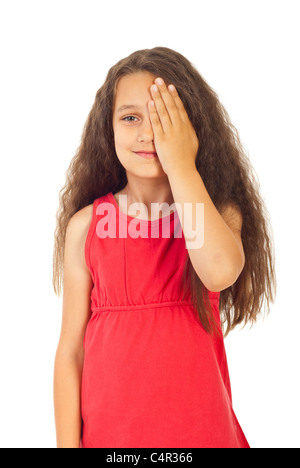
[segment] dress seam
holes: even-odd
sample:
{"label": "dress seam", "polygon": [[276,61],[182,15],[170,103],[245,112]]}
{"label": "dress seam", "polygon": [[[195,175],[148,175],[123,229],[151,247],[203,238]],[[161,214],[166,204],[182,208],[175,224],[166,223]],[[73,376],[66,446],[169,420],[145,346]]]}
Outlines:
{"label": "dress seam", "polygon": [[[117,305],[111,306],[107,305],[107,306],[94,307],[92,310],[93,313],[109,311],[113,311],[132,310],[157,308],[175,306],[186,306],[193,307],[193,306],[192,302],[188,301],[167,301],[169,302],[149,303],[145,304]],[[217,302],[217,300],[215,299],[211,299],[211,302]]]}

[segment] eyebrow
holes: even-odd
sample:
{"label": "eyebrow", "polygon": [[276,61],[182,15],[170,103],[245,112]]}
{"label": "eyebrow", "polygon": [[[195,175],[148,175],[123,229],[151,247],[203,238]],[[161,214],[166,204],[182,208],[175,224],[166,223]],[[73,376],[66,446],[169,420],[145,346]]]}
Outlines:
{"label": "eyebrow", "polygon": [[120,112],[128,109],[137,108],[141,109],[144,106],[134,105],[124,105],[120,107],[117,111],[118,112]]}

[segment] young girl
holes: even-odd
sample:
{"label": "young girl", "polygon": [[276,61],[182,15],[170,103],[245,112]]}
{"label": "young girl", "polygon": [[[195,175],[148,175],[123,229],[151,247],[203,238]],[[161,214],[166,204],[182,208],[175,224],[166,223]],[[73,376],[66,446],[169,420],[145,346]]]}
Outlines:
{"label": "young girl", "polygon": [[[248,443],[234,413],[223,336],[239,324],[255,321],[264,303],[274,302],[276,284],[273,247],[268,216],[249,162],[227,113],[215,93],[186,58],[171,49],[157,47],[135,52],[111,68],[103,85],[99,90],[85,126],[81,144],[67,172],[67,180],[61,194],[55,235],[53,283],[55,292],[60,295],[63,279],[63,313],[61,334],[55,359],[54,398],[58,447],[111,448],[249,448]],[[201,245],[191,241],[191,229],[204,237]],[[172,209],[155,213],[151,208],[157,203]],[[167,226],[169,235],[162,235]]]}

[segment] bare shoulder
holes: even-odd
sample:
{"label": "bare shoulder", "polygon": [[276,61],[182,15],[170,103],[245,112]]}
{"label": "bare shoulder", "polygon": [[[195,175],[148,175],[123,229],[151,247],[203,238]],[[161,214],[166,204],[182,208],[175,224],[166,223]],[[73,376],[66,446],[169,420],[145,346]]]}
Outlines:
{"label": "bare shoulder", "polygon": [[236,239],[241,252],[242,260],[242,264],[246,263],[245,262],[245,256],[242,239],[242,230],[243,220],[242,213],[240,207],[235,204],[231,203],[227,205],[221,211],[221,215],[228,226],[230,228]]}
{"label": "bare shoulder", "polygon": [[227,224],[235,231],[241,231],[242,227],[242,221],[243,223],[242,215],[240,207],[232,203],[231,203],[227,205],[221,210],[221,215]]}
{"label": "bare shoulder", "polygon": [[82,266],[86,267],[84,252],[85,243],[89,228],[92,220],[93,212],[93,203],[83,208],[78,211],[71,217],[67,226],[66,235],[66,248],[74,254],[76,253],[77,260],[81,263]]}
{"label": "bare shoulder", "polygon": [[68,224],[67,229],[68,232],[72,232],[74,234],[76,233],[84,235],[88,231],[90,224],[92,220],[93,210],[93,204],[91,204],[77,211],[70,219]]}

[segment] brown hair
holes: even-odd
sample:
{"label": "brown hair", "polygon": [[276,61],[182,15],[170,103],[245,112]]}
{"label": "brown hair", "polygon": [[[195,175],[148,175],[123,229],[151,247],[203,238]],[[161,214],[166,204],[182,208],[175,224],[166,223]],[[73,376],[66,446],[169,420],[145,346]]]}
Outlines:
{"label": "brown hair", "polygon": [[[198,137],[199,147],[196,159],[196,167],[214,204],[220,213],[229,204],[236,206],[242,214],[243,222],[241,233],[245,256],[245,265],[236,282],[231,286],[220,292],[220,302],[219,306],[223,327],[226,326],[226,334],[238,324],[249,322],[253,323],[261,311],[264,299],[269,311],[269,303],[274,301],[276,290],[276,280],[274,264],[274,252],[269,215],[259,190],[259,183],[239,138],[238,132],[231,122],[228,114],[220,102],[216,93],[201,76],[195,66],[179,53],[166,47],[158,47],[151,49],[139,50],[116,63],[109,71],[102,87],[97,91],[95,100],[84,127],[80,145],[66,173],[66,182],[59,194],[59,208],[56,215],[56,228],[54,236],[53,271],[53,285],[55,293],[59,295],[63,281],[63,263],[66,228],[70,219],[77,211],[110,192],[116,193],[126,186],[127,180],[126,172],[115,152],[113,128],[112,123],[115,92],[118,81],[122,76],[142,71],[147,71],[164,79],[167,84],[174,84],[183,103]],[[207,297],[207,290],[196,273],[188,256],[185,267],[183,281],[191,286],[191,297],[203,326],[207,332],[212,332],[215,321],[210,307],[205,307]]]}

